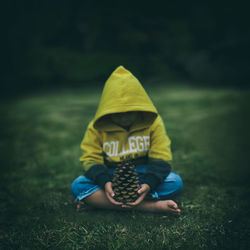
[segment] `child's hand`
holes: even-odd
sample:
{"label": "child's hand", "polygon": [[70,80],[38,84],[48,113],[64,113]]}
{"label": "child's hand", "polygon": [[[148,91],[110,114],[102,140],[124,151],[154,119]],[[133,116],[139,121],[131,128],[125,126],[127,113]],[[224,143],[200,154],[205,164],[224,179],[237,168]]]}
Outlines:
{"label": "child's hand", "polygon": [[113,199],[113,198],[115,195],[112,188],[112,182],[107,182],[105,185],[105,193],[108,199],[112,204],[121,206],[123,204],[122,202],[118,202]]}
{"label": "child's hand", "polygon": [[133,207],[139,205],[144,199],[147,194],[150,190],[150,186],[147,184],[142,184],[140,190],[139,188],[138,192],[140,195],[138,199],[134,202],[130,203],[126,203],[128,204],[124,205],[124,207],[128,207],[126,205],[131,206],[129,207]]}

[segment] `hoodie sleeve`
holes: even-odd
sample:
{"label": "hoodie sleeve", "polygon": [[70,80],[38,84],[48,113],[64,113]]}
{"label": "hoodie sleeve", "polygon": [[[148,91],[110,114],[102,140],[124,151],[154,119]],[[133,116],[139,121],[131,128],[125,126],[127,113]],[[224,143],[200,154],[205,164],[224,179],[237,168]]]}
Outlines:
{"label": "hoodie sleeve", "polygon": [[101,136],[98,131],[94,129],[93,124],[94,123],[90,123],[86,131],[83,139],[81,143],[82,157],[81,155],[80,160],[83,164],[83,167],[85,172],[85,176],[91,180],[96,184],[103,188],[106,183],[106,182],[111,181],[110,180],[107,169],[104,165],[103,152],[102,147]]}
{"label": "hoodie sleeve", "polygon": [[171,142],[166,133],[164,124],[161,117],[158,116],[152,126],[151,130],[151,134],[150,139],[151,137],[150,147],[148,157],[149,155],[148,167],[146,172],[143,178],[143,182],[149,185],[151,189],[155,189],[159,185],[161,184],[168,175],[170,173],[171,169],[170,163],[172,159],[172,155],[170,147]]}

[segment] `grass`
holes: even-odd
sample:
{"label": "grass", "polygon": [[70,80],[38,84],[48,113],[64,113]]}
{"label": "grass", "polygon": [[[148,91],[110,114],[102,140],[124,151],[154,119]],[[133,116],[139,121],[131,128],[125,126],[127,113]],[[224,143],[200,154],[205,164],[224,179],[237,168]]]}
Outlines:
{"label": "grass", "polygon": [[101,90],[82,90],[78,91],[68,90],[58,92],[37,94],[1,102],[1,140],[0,144],[1,156],[1,173],[0,206],[1,218],[0,249],[202,249],[250,249],[249,182],[249,145],[249,104],[250,92],[230,89],[214,89],[183,86],[181,87],[154,87],[148,91],[164,120],[169,135],[172,141],[172,149],[174,158],[173,169],[182,176],[184,183],[183,193],[175,199],[182,210],[182,215],[178,217],[162,214],[139,213],[135,211],[125,212],[96,210],[79,213],[75,212],[75,205],[70,193],[70,186],[73,179],[82,173],[79,157],[81,153],[79,146],[86,127],[95,112],[101,92]]}

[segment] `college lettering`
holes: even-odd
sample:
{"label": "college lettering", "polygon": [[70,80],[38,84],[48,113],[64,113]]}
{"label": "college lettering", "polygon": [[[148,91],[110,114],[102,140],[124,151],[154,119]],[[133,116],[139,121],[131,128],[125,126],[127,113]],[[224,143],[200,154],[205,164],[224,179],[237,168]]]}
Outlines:
{"label": "college lettering", "polygon": [[104,142],[103,147],[103,151],[110,157],[117,156],[121,156],[127,154],[141,152],[145,152],[149,150],[150,142],[150,137],[148,136],[132,136],[128,138],[128,147],[126,150],[124,143],[122,146],[121,151],[119,151],[119,141],[114,141]]}

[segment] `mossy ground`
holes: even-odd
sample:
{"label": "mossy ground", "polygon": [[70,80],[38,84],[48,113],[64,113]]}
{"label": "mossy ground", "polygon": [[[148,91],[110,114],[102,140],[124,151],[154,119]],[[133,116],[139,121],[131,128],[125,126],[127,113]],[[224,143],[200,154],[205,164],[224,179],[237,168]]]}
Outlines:
{"label": "mossy ground", "polygon": [[1,102],[1,181],[0,200],[1,224],[0,243],[1,249],[199,249],[250,249],[249,182],[249,130],[250,126],[249,111],[250,92],[241,90],[201,88],[187,86],[161,87],[147,89],[164,120],[168,134],[172,141],[173,160],[173,169],[182,176],[184,184],[183,193],[175,199],[182,211],[182,215],[178,217],[162,214],[154,214],[131,211],[125,212],[95,210],[77,213],[70,191],[70,186],[73,179],[82,173],[79,157],[81,153],[79,146],[87,125],[94,114],[101,94],[101,90],[69,90],[31,95]]}

